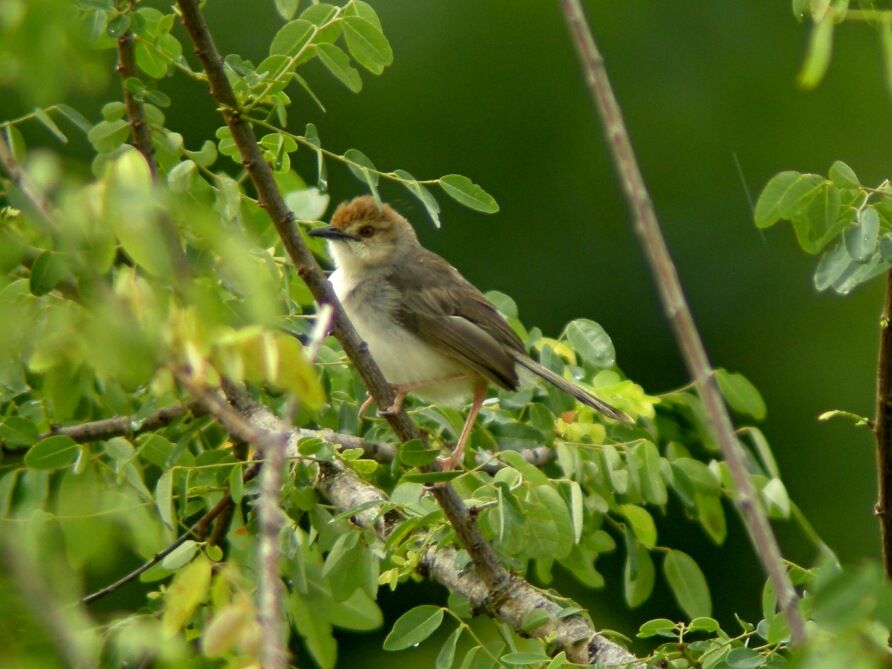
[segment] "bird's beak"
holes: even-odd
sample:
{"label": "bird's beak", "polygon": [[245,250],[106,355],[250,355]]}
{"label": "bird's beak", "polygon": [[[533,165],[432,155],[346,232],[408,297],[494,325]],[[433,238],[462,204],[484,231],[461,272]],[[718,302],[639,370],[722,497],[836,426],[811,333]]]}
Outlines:
{"label": "bird's beak", "polygon": [[331,226],[324,226],[322,227],[311,230],[308,234],[313,237],[317,237],[326,239],[343,241],[348,240],[357,240],[357,237]]}

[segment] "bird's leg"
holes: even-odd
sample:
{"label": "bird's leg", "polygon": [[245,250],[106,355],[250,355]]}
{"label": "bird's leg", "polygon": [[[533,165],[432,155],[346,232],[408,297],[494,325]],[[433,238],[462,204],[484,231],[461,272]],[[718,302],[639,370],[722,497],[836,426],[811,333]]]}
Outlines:
{"label": "bird's leg", "polygon": [[459,380],[466,377],[466,374],[460,373],[434,379],[403,384],[391,384],[397,393],[393,403],[389,407],[379,410],[378,414],[384,416],[390,416],[394,415],[400,411],[406,396],[410,392],[446,382]]}
{"label": "bird's leg", "polygon": [[475,420],[486,397],[486,385],[475,388],[473,401],[457,443],[453,451],[449,457],[441,461],[441,471],[451,471],[456,465],[462,461],[464,448],[470,436]]}
{"label": "bird's leg", "polygon": [[363,419],[365,414],[368,410],[371,405],[376,401],[373,395],[369,394],[361,406],[359,410],[358,415],[359,420]]}

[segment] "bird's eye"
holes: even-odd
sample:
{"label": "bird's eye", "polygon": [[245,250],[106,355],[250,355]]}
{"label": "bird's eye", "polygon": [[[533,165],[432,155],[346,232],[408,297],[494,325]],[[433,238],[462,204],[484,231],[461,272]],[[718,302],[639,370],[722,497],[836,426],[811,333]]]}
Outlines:
{"label": "bird's eye", "polygon": [[371,226],[365,226],[360,229],[359,233],[362,237],[366,238],[371,237],[374,233],[374,228]]}

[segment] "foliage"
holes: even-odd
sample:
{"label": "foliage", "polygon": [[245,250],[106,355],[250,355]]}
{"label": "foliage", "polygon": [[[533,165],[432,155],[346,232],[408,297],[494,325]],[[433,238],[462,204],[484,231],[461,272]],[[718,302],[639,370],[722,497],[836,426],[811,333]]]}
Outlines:
{"label": "foliage", "polygon": [[[382,444],[395,440],[383,419],[357,417],[365,390],[335,339],[324,340],[313,363],[302,350],[315,319],[315,304],[246,180],[231,132],[224,124],[199,146],[188,147],[162,111],[176,102],[164,92],[165,79],[176,71],[206,85],[176,34],[176,13],[113,0],[77,0],[78,20],[51,24],[71,37],[64,57],[78,63],[88,36],[109,70],[117,37],[132,32],[139,75],[122,83],[143,106],[161,179],[155,183],[145,157],[126,143],[131,131],[123,102],[109,101],[99,112],[54,104],[2,124],[3,138],[27,177],[5,181],[0,270],[0,358],[0,528],[2,543],[34,566],[79,654],[100,667],[118,667],[152,658],[157,667],[257,667],[262,637],[257,608],[257,483],[248,473],[253,455],[210,417],[188,409],[159,427],[152,421],[159,409],[191,402],[181,378],[214,390],[223,380],[249,384],[256,399],[301,427],[321,428]],[[336,629],[366,632],[383,627],[378,590],[400,588],[425,577],[420,568],[426,550],[457,544],[455,532],[429,494],[428,484],[448,477],[509,569],[546,589],[560,571],[592,589],[622,579],[626,603],[634,609],[649,599],[659,575],[674,595],[679,608],[641,626],[638,637],[653,641],[651,660],[670,660],[673,667],[734,667],[827,666],[826,657],[859,667],[878,666],[892,611],[887,587],[873,569],[842,572],[820,540],[814,540],[825,561],[813,571],[789,566],[806,595],[802,608],[814,621],[815,641],[797,657],[786,653],[788,632],[770,589],[762,595],[763,619],[726,632],[712,617],[712,594],[700,568],[682,547],[661,544],[654,517],[685,516],[718,545],[727,537],[726,501],[736,497],[698,397],[686,388],[653,396],[621,373],[609,335],[593,320],[574,320],[557,339],[524,325],[510,296],[487,294],[542,365],[576,380],[639,421],[632,428],[608,421],[548,386],[493,393],[473,431],[466,469],[445,475],[422,470],[459,436],[463,414],[455,408],[410,403],[412,416],[431,435],[430,447],[411,441],[388,461],[316,436],[303,438],[291,454],[281,499],[280,574],[287,588],[284,607],[294,647],[323,669],[337,663]],[[359,0],[338,5],[275,0],[284,24],[270,39],[269,55],[257,65],[233,53],[224,60],[239,103],[315,256],[326,259],[324,246],[304,233],[329,210],[328,164],[344,166],[377,198],[380,179],[394,180],[420,201],[435,226],[441,222],[434,187],[468,208],[491,214],[499,209],[491,195],[461,174],[420,181],[404,170],[382,171],[359,149],[337,151],[324,146],[314,125],[302,117],[303,133],[289,130],[294,83],[319,102],[302,68],[314,59],[353,93],[362,89],[362,70],[378,76],[392,63],[392,50],[373,7]],[[865,189],[845,166],[834,166],[828,180],[812,175],[785,176],[761,197],[756,218],[763,227],[787,218],[815,253],[839,236],[849,264],[885,263],[882,238],[891,229],[883,188]],[[428,603],[408,610],[391,626],[382,647],[395,653],[424,642],[445,623],[454,626],[437,656],[436,667],[565,666],[569,661],[547,638],[525,638],[498,622],[495,640],[484,640],[466,598],[453,592],[446,607]],[[82,595],[115,579],[121,560],[149,561],[228,495],[237,503],[221,535],[197,531],[139,577],[137,604],[101,614],[72,604]],[[16,666],[57,666],[56,651],[35,643],[53,635],[36,603],[41,589],[13,559],[0,591],[26,633],[4,641]],[[806,524],[789,498],[765,437],[756,426],[740,430],[754,482],[771,517]],[[364,508],[333,508],[318,492],[320,467],[337,460],[386,493],[386,501]],[[20,127],[37,123],[62,142],[82,133],[94,149],[87,169],[73,169],[49,146],[26,147]],[[743,420],[762,420],[767,409],[757,389],[742,374],[718,370],[715,377],[728,403]],[[60,428],[126,415],[126,429],[100,439],[76,439]],[[397,510],[401,520],[384,541],[351,520],[372,507],[381,517]],[[3,25],[32,25],[45,3],[13,2]],[[296,151],[311,151],[316,169],[302,176],[291,163]],[[602,574],[603,554],[622,552],[623,573]],[[25,44],[3,44],[4,58],[26,61]],[[582,612],[575,603],[549,591],[566,617]],[[54,72],[55,92],[78,83]],[[545,621],[532,614],[522,630],[531,633]],[[458,546],[457,569],[468,567],[469,555]],[[539,462],[530,454],[544,446],[548,456]]]}

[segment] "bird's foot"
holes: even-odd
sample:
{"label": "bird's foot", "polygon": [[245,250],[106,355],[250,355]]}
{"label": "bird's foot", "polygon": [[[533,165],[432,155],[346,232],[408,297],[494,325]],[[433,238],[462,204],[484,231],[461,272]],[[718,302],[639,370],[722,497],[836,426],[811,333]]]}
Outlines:
{"label": "bird's foot", "polygon": [[398,387],[395,398],[392,404],[385,408],[379,408],[378,415],[384,417],[392,417],[399,413],[402,409],[403,403],[407,393],[407,391]]}
{"label": "bird's foot", "polygon": [[373,395],[369,395],[366,399],[361,406],[359,410],[358,415],[359,420],[363,419],[369,408],[376,400]]}

